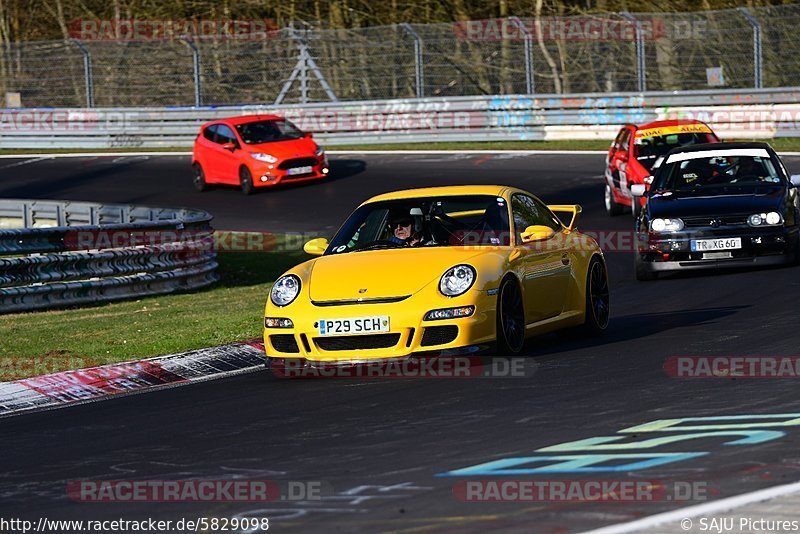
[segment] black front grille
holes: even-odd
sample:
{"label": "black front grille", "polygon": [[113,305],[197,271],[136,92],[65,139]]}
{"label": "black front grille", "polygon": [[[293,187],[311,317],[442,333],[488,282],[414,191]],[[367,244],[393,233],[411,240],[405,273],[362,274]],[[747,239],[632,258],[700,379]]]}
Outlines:
{"label": "black front grille", "polygon": [[298,353],[299,349],[296,341],[294,335],[290,334],[275,334],[269,336],[272,345],[278,352],[289,353]]}
{"label": "black front grille", "polygon": [[440,345],[452,342],[458,336],[458,327],[454,325],[448,325],[444,326],[436,326],[424,328],[421,346],[425,346]]}
{"label": "black front grille", "polygon": [[318,164],[318,159],[311,157],[307,157],[303,158],[299,158],[289,159],[284,161],[279,164],[278,168],[282,170],[288,170],[286,169],[297,167],[314,166]]}
{"label": "black front grille", "polygon": [[709,228],[737,226],[742,226],[747,224],[747,215],[733,215],[731,216],[726,216],[716,217],[712,216],[684,218],[684,223],[686,228],[696,228],[700,227]]}
{"label": "black front grille", "polygon": [[349,336],[323,337],[314,338],[314,342],[321,350],[330,351],[359,350],[368,349],[389,348],[395,346],[398,342],[400,338],[400,333],[391,333],[389,334],[373,334]]}

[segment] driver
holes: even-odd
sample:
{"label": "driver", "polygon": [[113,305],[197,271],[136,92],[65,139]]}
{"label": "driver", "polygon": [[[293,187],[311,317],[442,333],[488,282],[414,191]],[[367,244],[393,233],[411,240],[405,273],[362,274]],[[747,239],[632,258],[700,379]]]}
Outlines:
{"label": "driver", "polygon": [[754,178],[761,180],[764,173],[763,165],[752,157],[741,157],[736,174],[737,179],[746,178],[744,177]]}
{"label": "driver", "polygon": [[388,240],[399,245],[410,246],[416,246],[420,244],[421,240],[419,234],[413,232],[414,221],[412,217],[408,215],[400,215],[392,218],[390,222],[390,229],[392,233]]}

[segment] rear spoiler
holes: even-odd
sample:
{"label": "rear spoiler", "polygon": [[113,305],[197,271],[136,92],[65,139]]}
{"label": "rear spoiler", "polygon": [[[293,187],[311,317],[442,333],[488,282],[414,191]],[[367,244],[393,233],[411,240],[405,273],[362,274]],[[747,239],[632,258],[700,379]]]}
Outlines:
{"label": "rear spoiler", "polygon": [[582,209],[580,205],[548,205],[548,208],[555,213],[571,213],[572,215],[571,219],[568,225],[565,225],[565,231],[568,233],[576,229],[582,212]]}

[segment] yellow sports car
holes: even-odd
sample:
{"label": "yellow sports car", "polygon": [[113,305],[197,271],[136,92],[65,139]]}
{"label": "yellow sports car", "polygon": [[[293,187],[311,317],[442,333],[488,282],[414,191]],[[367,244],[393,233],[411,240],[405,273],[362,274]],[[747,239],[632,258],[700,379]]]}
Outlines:
{"label": "yellow sports car", "polygon": [[[577,205],[547,206],[530,193],[510,187],[485,185],[438,187],[401,191],[373,197],[357,208],[329,243],[324,237],[308,241],[303,250],[318,257],[296,266],[275,281],[265,305],[264,342],[269,358],[302,359],[312,362],[358,363],[419,354],[456,354],[494,347],[499,354],[514,355],[521,351],[526,337],[566,327],[581,326],[592,335],[605,331],[609,320],[609,292],[604,255],[595,240],[575,230],[582,209]],[[571,221],[566,225],[553,213],[563,213]]]}

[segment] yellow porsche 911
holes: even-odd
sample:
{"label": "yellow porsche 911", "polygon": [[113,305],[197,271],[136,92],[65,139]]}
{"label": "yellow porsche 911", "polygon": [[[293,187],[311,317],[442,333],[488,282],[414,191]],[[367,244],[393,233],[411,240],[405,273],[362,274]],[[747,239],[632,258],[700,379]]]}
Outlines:
{"label": "yellow porsche 911", "polygon": [[[265,306],[264,339],[268,357],[302,359],[312,362],[358,363],[421,354],[455,354],[493,347],[501,354],[512,355],[521,352],[526,337],[562,328],[582,325],[591,334],[603,333],[609,322],[609,292],[604,255],[595,241],[575,229],[582,209],[577,205],[547,206],[530,193],[510,187],[485,185],[440,187],[400,191],[371,198],[356,209],[329,243],[324,237],[308,241],[303,250],[317,257],[294,267],[274,282]],[[566,226],[553,212],[572,218]]]}

